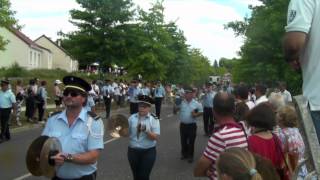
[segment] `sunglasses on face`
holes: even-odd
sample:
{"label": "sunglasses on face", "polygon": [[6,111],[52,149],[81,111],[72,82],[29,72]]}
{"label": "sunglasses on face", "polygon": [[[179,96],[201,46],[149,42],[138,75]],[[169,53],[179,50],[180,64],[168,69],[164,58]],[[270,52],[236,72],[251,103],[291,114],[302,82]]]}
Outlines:
{"label": "sunglasses on face", "polygon": [[76,91],[70,90],[64,90],[63,94],[64,96],[68,96],[70,94],[71,97],[76,97],[80,95],[81,93]]}

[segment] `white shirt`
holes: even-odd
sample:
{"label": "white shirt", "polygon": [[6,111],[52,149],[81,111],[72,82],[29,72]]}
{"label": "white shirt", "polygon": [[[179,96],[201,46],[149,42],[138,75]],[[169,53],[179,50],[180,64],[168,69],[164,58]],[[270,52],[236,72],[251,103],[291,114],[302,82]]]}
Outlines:
{"label": "white shirt", "polygon": [[284,92],[280,92],[281,96],[283,97],[286,104],[290,102],[292,102],[292,97],[290,92],[286,90],[282,91]]}
{"label": "white shirt", "polygon": [[319,81],[320,75],[320,59],[319,61],[320,53],[320,46],[319,42],[320,36],[320,0],[291,0],[289,5],[287,21],[286,32],[299,31],[308,34],[305,46],[301,53],[300,62],[302,70],[303,80],[303,96],[307,98],[309,103],[311,111],[316,111],[320,110],[320,85]]}
{"label": "white shirt", "polygon": [[255,107],[255,103],[251,101],[247,101],[246,104],[248,106],[249,110],[253,109]]}
{"label": "white shirt", "polygon": [[268,102],[268,100],[266,96],[267,95],[262,95],[264,96],[260,96],[255,102],[256,106],[257,105],[261,103]]}

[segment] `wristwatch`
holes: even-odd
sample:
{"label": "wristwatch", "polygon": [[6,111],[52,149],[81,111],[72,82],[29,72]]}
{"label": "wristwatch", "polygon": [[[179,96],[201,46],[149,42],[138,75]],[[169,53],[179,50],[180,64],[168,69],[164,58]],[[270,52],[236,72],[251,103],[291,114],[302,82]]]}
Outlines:
{"label": "wristwatch", "polygon": [[64,161],[67,162],[73,162],[74,158],[72,155],[73,154],[67,154],[65,157]]}

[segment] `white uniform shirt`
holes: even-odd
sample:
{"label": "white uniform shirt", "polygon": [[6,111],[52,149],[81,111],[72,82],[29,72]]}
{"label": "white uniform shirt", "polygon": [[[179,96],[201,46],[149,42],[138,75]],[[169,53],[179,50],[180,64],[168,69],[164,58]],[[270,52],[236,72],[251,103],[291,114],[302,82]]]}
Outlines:
{"label": "white uniform shirt", "polygon": [[290,32],[299,31],[308,34],[305,46],[305,49],[303,49],[301,54],[300,61],[303,77],[303,96],[307,98],[309,103],[311,111],[316,111],[320,110],[320,85],[319,81],[320,75],[320,59],[319,61],[320,53],[320,46],[319,42],[320,36],[320,0],[291,0],[289,5],[286,32]]}

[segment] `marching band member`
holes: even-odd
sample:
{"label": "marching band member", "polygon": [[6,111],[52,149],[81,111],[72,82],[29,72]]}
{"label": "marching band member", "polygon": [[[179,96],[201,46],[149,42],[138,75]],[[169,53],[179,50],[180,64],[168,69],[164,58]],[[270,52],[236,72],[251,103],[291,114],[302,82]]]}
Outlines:
{"label": "marching band member", "polygon": [[139,95],[138,100],[138,105],[139,109],[138,113],[131,115],[129,119],[129,137],[130,141],[128,149],[128,158],[133,175],[135,180],[148,180],[152,169],[156,159],[156,144],[158,137],[160,134],[160,124],[158,119],[154,115],[150,113],[152,101],[154,101],[148,96]]}
{"label": "marching band member", "polygon": [[54,160],[57,167],[55,176],[52,180],[78,179],[77,180],[96,180],[97,165],[97,161],[100,151],[104,147],[103,142],[104,127],[101,118],[83,107],[86,102],[88,93],[91,89],[91,86],[87,82],[80,78],[73,76],[67,76],[63,78],[63,83],[65,84],[65,88],[63,92],[63,101],[66,108],[64,111],[55,113],[49,118],[42,134],[43,136],[56,137],[61,143],[63,152],[60,152],[51,158]]}

